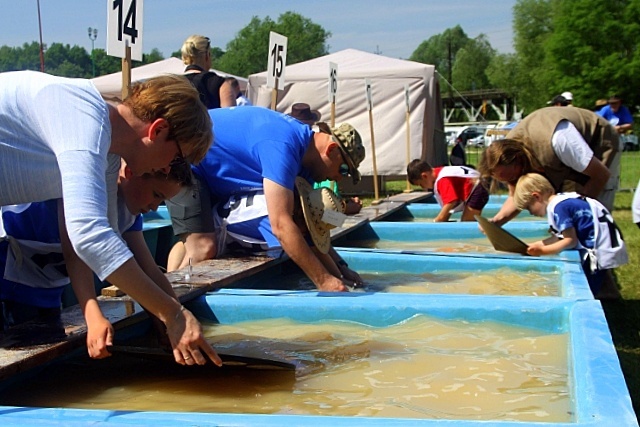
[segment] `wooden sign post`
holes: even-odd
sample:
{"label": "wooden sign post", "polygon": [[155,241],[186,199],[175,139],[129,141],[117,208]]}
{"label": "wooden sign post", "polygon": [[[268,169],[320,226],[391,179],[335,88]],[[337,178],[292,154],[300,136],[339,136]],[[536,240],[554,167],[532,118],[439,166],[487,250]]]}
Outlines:
{"label": "wooden sign post", "polygon": [[286,58],[287,50],[287,37],[286,37],[274,32],[270,32],[267,78],[267,87],[272,88],[271,101],[271,109],[276,111],[277,99],[277,91],[280,89],[284,89],[285,81]]}
{"label": "wooden sign post", "polygon": [[371,141],[371,148],[373,171],[374,193],[374,199],[371,203],[372,205],[376,205],[382,202],[379,197],[378,178],[375,149],[375,140],[373,119],[372,108],[372,92],[371,81],[368,79],[365,80],[365,85],[367,104],[369,116],[370,131]]}
{"label": "wooden sign post", "polygon": [[141,61],[142,59],[143,21],[143,0],[108,0],[107,47],[107,54],[113,56],[122,58],[122,100],[129,96],[131,85],[131,59]]}
{"label": "wooden sign post", "polygon": [[[330,62],[329,65],[329,80],[328,84],[329,94],[328,92],[330,107],[331,105],[330,120],[330,127],[331,129],[335,128],[335,104],[337,88],[337,64]],[[331,180],[330,185],[331,190],[337,193],[338,187],[337,182]]]}
{"label": "wooden sign post", "polygon": [[[408,84],[405,84],[404,89],[405,100],[406,112],[406,161],[407,167],[411,161],[410,132],[410,111],[409,92],[409,88]],[[411,185],[407,174],[407,188],[403,191],[406,193],[412,192]]]}
{"label": "wooden sign post", "polygon": [[131,90],[131,48],[127,42],[125,49],[125,54],[122,60],[122,83],[121,98],[122,100],[126,99],[129,95]]}
{"label": "wooden sign post", "polygon": [[331,128],[335,128],[335,107],[336,103],[337,83],[337,64],[330,62],[329,65],[329,82],[328,86],[329,90],[329,101],[331,109],[330,118],[330,124]]}

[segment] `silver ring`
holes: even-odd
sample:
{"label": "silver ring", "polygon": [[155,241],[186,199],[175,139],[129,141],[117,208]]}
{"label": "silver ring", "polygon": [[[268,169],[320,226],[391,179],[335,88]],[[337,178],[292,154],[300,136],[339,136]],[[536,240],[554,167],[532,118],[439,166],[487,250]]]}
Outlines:
{"label": "silver ring", "polygon": [[189,356],[186,357],[184,357],[184,360],[188,360],[192,358]]}

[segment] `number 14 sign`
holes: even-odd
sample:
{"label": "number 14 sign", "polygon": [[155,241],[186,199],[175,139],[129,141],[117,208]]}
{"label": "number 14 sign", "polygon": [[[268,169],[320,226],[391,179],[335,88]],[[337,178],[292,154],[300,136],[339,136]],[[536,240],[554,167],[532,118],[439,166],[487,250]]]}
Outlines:
{"label": "number 14 sign", "polygon": [[107,0],[108,11],[107,36],[107,54],[113,56],[124,58],[127,45],[131,47],[131,59],[141,61],[142,57],[143,14],[143,0]]}

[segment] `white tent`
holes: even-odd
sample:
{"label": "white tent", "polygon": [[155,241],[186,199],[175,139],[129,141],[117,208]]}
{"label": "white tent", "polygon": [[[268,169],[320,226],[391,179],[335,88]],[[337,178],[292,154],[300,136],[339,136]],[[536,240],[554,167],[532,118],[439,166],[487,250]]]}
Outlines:
{"label": "white tent", "polygon": [[[184,74],[185,66],[181,59],[173,57],[163,60],[133,68],[131,70],[131,81],[134,82],[165,74]],[[94,78],[91,80],[105,99],[120,99],[122,90],[122,72],[115,73]],[[213,69],[210,70],[223,77],[231,76],[237,78],[241,89],[244,93],[247,83],[247,79]]]}
{"label": "white tent", "polygon": [[[292,103],[301,102],[309,104],[313,110],[318,110],[322,116],[321,120],[330,123],[329,82],[330,61],[337,64],[337,84],[335,118],[336,125],[345,122],[352,124],[360,133],[368,154],[359,169],[363,175],[373,176],[370,123],[366,97],[365,79],[370,79],[372,88],[373,120],[377,172],[379,176],[397,176],[406,174],[407,147],[405,85],[409,86],[410,124],[410,159],[421,158],[435,166],[447,164],[446,142],[444,136],[444,127],[439,89],[434,66],[410,61],[395,59],[351,49],[347,49],[339,52],[288,66],[285,70],[285,89],[278,91],[276,110],[289,114]],[[267,72],[249,75],[248,95],[254,105],[270,107],[272,90],[266,87]]]}

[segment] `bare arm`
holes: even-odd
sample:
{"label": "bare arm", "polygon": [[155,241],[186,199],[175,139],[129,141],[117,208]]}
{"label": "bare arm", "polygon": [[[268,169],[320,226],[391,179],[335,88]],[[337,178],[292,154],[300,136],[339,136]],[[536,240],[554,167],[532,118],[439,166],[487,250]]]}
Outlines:
{"label": "bare arm", "polygon": [[543,241],[535,242],[529,246],[528,251],[527,249],[528,254],[536,256],[543,255],[550,255],[557,254],[566,249],[570,249],[575,248],[578,243],[578,240],[575,228],[572,227],[567,229],[562,232],[564,238],[560,239],[555,236],[553,236]]}
{"label": "bare arm", "polygon": [[294,201],[293,191],[285,188],[268,179],[264,179],[264,190],[269,218],[272,230],[281,244],[283,249],[289,256],[306,274],[321,291],[345,291],[346,289],[342,281],[329,272],[307,244],[300,230],[293,220],[292,216]]}
{"label": "bare arm", "polygon": [[603,190],[611,174],[607,167],[598,159],[594,156],[582,173],[590,177],[589,179],[583,187],[583,194],[592,198],[597,198]]}
{"label": "bare arm", "polygon": [[632,129],[633,128],[633,124],[631,123],[626,123],[628,124],[624,124],[615,126],[616,131],[620,134],[622,134]]}
{"label": "bare arm", "polygon": [[91,270],[77,255],[73,248],[69,239],[65,224],[62,200],[58,200],[58,225],[63,253],[68,274],[71,280],[71,284],[85,319],[87,327],[87,336],[86,341],[88,354],[93,358],[103,358],[109,356],[106,346],[111,345],[113,340],[114,332],[112,325],[104,316],[97,302],[94,284],[94,276]]}
{"label": "bare arm", "polygon": [[328,254],[332,260],[335,264],[344,280],[353,281],[353,286],[360,286],[364,285],[364,282],[360,275],[355,271],[349,268],[340,255],[336,251],[331,245]]}
{"label": "bare arm", "polygon": [[[155,262],[144,239],[143,231],[126,231],[122,236],[130,249],[133,253],[136,260],[148,277],[160,288],[169,295],[177,300],[178,298],[174,291],[170,282]],[[163,346],[170,347],[170,345],[164,325],[158,318],[151,313],[147,312],[153,322],[157,335],[159,341]]]}
{"label": "bare arm", "polygon": [[236,97],[235,92],[231,85],[230,81],[225,81],[221,86],[219,91],[220,103],[222,108],[227,107],[236,106]]}
{"label": "bare arm", "polygon": [[171,284],[167,278],[156,264],[144,239],[142,231],[127,231],[122,236],[133,253],[136,260],[146,275],[162,289],[166,293],[170,296],[177,299],[176,295]]}
{"label": "bare arm", "polygon": [[521,211],[517,209],[514,203],[513,199],[513,195],[515,188],[515,186],[511,184],[507,184],[508,186],[509,194],[498,213],[490,220],[500,226],[501,226],[517,216]]}
{"label": "bare arm", "polygon": [[201,326],[192,313],[182,307],[180,303],[162,290],[145,274],[134,259],[130,258],[110,275],[107,280],[137,301],[165,324],[176,362],[180,364],[205,364],[206,360],[203,353],[219,366],[223,363],[213,348],[206,340],[203,335]]}
{"label": "bare arm", "polygon": [[434,222],[447,222],[450,218],[451,214],[451,210],[452,210],[457,206],[459,202],[456,199],[456,201],[448,203],[442,206],[441,210],[438,214],[434,219]]}
{"label": "bare arm", "polygon": [[216,237],[215,233],[188,233],[183,236],[183,241],[178,243],[172,250],[170,257],[171,262],[168,263],[167,269],[169,272],[184,268],[189,265],[189,258],[193,264],[206,260],[213,259],[217,256]]}

